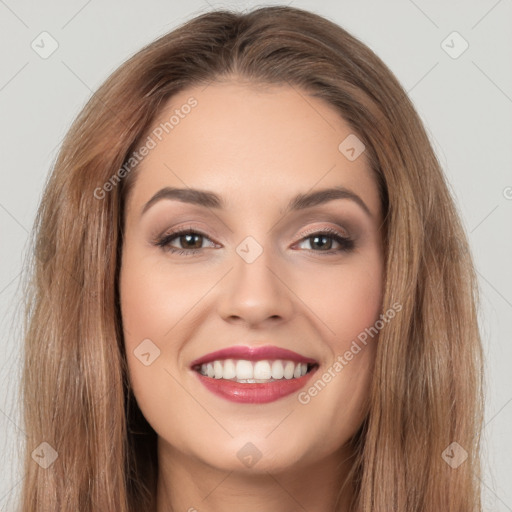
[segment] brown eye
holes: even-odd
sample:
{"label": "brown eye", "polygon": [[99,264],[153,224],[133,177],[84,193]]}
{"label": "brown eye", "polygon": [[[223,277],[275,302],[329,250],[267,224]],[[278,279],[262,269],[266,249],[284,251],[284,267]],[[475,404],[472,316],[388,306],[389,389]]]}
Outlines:
{"label": "brown eye", "polygon": [[[308,241],[310,246],[309,250],[316,252],[324,252],[328,254],[338,253],[344,251],[349,251],[353,249],[355,245],[354,240],[341,235],[336,231],[327,229],[321,232],[314,233],[302,238],[301,243]],[[339,248],[333,248],[333,243],[339,245]]]}
{"label": "brown eye", "polygon": [[203,237],[202,235],[194,233],[189,234],[181,235],[177,237],[179,241],[183,248],[188,249],[197,249],[202,247]]}
{"label": "brown eye", "polygon": [[[185,229],[165,234],[153,243],[164,250],[172,253],[187,254],[192,254],[200,252],[204,248],[203,244],[206,239],[211,242],[210,247],[214,246],[213,242],[204,234],[190,229]],[[175,240],[179,244],[177,248]]]}
{"label": "brown eye", "polygon": [[310,245],[314,248],[326,249],[327,250],[331,249],[333,244],[333,238],[332,236],[322,235],[316,235],[308,238],[311,240]]}

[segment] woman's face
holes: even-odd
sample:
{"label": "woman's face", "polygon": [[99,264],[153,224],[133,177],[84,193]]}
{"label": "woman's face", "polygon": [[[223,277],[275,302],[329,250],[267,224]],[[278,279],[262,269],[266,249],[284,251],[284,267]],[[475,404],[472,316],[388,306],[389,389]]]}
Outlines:
{"label": "woman's face", "polygon": [[144,143],[136,180],[127,204],[120,284],[123,326],[130,379],[140,409],[158,435],[161,453],[178,454],[219,469],[258,472],[297,468],[341,457],[340,447],[356,432],[364,417],[377,338],[363,334],[380,318],[383,283],[380,198],[364,152],[346,122],[327,104],[289,86],[265,88],[234,82],[184,90],[169,101]]}

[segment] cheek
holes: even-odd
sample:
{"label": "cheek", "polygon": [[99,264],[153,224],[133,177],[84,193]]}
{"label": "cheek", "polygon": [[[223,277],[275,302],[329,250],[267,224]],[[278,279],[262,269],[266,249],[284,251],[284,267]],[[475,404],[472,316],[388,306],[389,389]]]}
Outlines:
{"label": "cheek", "polygon": [[[159,338],[172,327],[174,321],[186,299],[187,289],[182,289],[177,282],[171,282],[166,277],[165,271],[159,271],[153,267],[149,261],[127,253],[121,269],[120,282],[121,307],[123,319],[123,327],[130,335],[131,341],[138,336]],[[174,307],[169,307],[170,303]]]}
{"label": "cheek", "polygon": [[[155,369],[161,365],[163,347],[161,341],[165,333],[171,329],[177,321],[169,314],[176,312],[177,307],[169,307],[169,304],[181,304],[176,295],[176,287],[164,282],[160,273],[160,279],[149,259],[134,248],[128,247],[123,254],[120,276],[120,294],[121,310],[125,347],[130,375],[134,389],[139,387],[139,381],[151,381],[156,374]],[[141,357],[141,346],[146,347],[142,353],[150,356]]]}
{"label": "cheek", "polygon": [[375,322],[381,310],[382,294],[382,278],[375,268],[357,268],[343,276],[339,285],[332,284],[328,294],[332,301],[326,305],[329,314],[328,320],[332,325],[337,338],[341,340],[353,339],[366,328]]}
{"label": "cheek", "polygon": [[383,275],[383,264],[380,251],[376,248],[375,252],[368,252],[364,258],[353,258],[348,264],[316,273],[313,281],[302,282],[301,292],[303,297],[308,297],[308,306],[320,317],[324,341],[330,351],[330,357],[304,390],[298,396],[305,430],[319,441],[314,449],[327,452],[343,443],[356,431],[364,417],[372,375],[372,371],[378,340],[378,333],[374,328],[382,311]]}
{"label": "cheek", "polygon": [[169,410],[164,397],[175,399],[181,397],[181,389],[171,376],[178,375],[181,350],[201,320],[195,316],[201,313],[201,300],[217,279],[208,268],[194,271],[171,268],[168,262],[153,250],[150,254],[137,244],[127,242],[124,250],[120,275],[120,299],[125,348],[131,385],[143,412],[147,418],[151,418],[155,411]]}
{"label": "cheek", "polygon": [[175,336],[170,336],[188,324],[194,313],[193,309],[212,285],[212,275],[207,270],[193,273],[170,268],[162,258],[149,257],[136,250],[129,250],[123,260],[120,277],[120,286],[121,308],[127,350],[148,337],[158,343],[165,341],[166,348]]}
{"label": "cheek", "polygon": [[308,272],[310,277],[306,280],[297,278],[297,295],[302,298],[310,310],[315,313],[320,321],[318,324],[333,354],[343,352],[358,335],[377,320],[381,312],[383,288],[383,266],[380,253],[376,250],[364,257],[354,256],[339,266],[319,268],[314,274]]}
{"label": "cheek", "polygon": [[167,354],[175,352],[175,347],[170,347],[168,341],[164,344],[162,340],[184,314],[181,310],[185,307],[184,292],[176,283],[172,283],[165,276],[165,272],[159,268],[135,247],[129,245],[123,254],[119,285],[124,342],[130,383],[140,409],[145,417],[155,429],[162,421],[172,425],[169,404],[169,396],[180,396],[172,378],[166,371],[168,367]]}

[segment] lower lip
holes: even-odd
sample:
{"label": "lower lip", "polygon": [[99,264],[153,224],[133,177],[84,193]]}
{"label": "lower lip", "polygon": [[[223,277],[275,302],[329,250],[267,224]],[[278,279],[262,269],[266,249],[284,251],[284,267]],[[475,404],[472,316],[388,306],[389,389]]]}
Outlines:
{"label": "lower lip", "polygon": [[201,383],[210,391],[218,396],[233,402],[242,403],[267,403],[272,402],[298,391],[304,386],[318,367],[314,367],[312,370],[302,377],[290,379],[282,379],[267,383],[241,383],[234,381],[223,379],[218,379],[207,377],[195,371]]}

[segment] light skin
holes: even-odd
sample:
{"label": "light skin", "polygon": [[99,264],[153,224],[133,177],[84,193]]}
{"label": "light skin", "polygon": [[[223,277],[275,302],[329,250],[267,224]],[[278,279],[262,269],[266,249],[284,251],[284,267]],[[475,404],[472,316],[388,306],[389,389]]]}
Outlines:
{"label": "light skin", "polygon": [[[373,325],[381,313],[383,287],[382,216],[377,186],[364,154],[350,162],[337,146],[353,131],[329,104],[286,85],[265,88],[234,80],[184,90],[171,99],[153,125],[157,127],[192,96],[199,102],[141,162],[127,205],[120,280],[121,307],[130,380],[140,409],[158,435],[159,476],[156,511],[232,511],[257,512],[333,511],[343,479],[351,467],[350,453],[345,445],[364,421],[377,339],[373,338],[307,405],[299,402],[298,393],[264,404],[234,403],[213,394],[201,384],[190,366],[191,361],[212,351],[236,345],[275,345],[315,359],[320,365],[310,384],[315,382],[366,328]],[[225,208],[208,207],[166,198],[154,202],[142,215],[143,206],[163,187],[203,189],[221,196]],[[332,187],[343,187],[363,202],[347,197],[283,213],[292,197]],[[264,251],[250,264],[235,249],[250,235]],[[175,237],[168,244],[183,255],[154,244],[156,238],[182,228],[201,233],[205,236]],[[147,338],[161,353],[146,367],[133,352]],[[236,454],[250,442],[262,457],[249,468]],[[348,510],[349,486],[338,501],[339,510]],[[354,243],[339,243],[331,234],[321,235],[328,228]]]}

